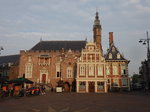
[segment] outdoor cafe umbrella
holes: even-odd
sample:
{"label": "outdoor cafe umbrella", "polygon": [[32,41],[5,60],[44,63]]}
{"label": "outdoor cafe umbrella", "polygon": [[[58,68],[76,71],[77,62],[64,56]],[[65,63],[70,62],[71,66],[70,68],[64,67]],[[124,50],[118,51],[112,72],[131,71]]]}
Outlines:
{"label": "outdoor cafe umbrella", "polygon": [[12,83],[17,83],[21,84],[24,83],[33,84],[33,81],[30,80],[26,78],[21,77],[10,81]]}

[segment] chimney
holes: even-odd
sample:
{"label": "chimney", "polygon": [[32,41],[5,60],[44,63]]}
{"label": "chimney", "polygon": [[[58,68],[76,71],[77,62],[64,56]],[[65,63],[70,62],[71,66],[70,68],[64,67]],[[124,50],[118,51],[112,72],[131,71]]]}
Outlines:
{"label": "chimney", "polygon": [[110,47],[114,42],[113,41],[113,32],[109,32],[109,43]]}

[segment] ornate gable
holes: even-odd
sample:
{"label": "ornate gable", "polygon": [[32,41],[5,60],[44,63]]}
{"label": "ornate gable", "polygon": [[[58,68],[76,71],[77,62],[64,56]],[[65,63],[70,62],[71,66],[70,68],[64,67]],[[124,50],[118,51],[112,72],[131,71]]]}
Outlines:
{"label": "ornate gable", "polygon": [[110,61],[108,60],[113,61],[113,60],[116,61],[129,61],[127,60],[123,57],[123,56],[115,46],[113,43],[108,50],[105,56],[105,60],[108,61],[106,60]]}

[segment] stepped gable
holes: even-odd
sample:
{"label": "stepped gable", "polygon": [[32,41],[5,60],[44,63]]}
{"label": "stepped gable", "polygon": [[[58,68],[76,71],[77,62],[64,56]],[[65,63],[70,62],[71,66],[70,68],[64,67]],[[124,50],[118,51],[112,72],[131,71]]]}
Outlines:
{"label": "stepped gable", "polygon": [[77,51],[75,50],[77,50],[81,51],[83,47],[84,48],[85,48],[86,42],[87,41],[40,41],[40,42],[36,44],[33,48],[30,49],[30,51],[46,50],[51,51],[51,50],[55,51],[58,50],[62,50],[62,48],[65,50],[69,50],[69,49]]}
{"label": "stepped gable", "polygon": [[20,57],[20,55],[18,54],[14,55],[10,55],[4,56],[0,56],[0,64],[14,63],[18,62]]}

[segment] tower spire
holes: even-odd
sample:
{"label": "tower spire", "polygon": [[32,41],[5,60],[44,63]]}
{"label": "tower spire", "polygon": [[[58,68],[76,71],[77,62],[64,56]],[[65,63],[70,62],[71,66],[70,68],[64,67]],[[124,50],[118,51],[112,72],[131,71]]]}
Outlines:
{"label": "tower spire", "polygon": [[93,39],[96,44],[99,49],[100,47],[101,53],[102,51],[101,38],[101,30],[102,30],[99,18],[99,14],[97,10],[96,13],[93,27]]}

